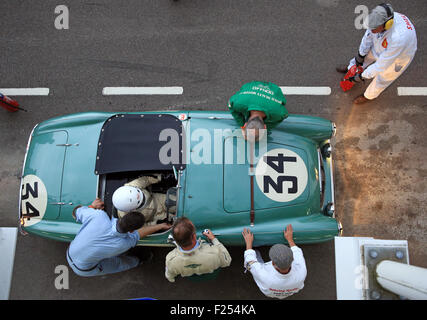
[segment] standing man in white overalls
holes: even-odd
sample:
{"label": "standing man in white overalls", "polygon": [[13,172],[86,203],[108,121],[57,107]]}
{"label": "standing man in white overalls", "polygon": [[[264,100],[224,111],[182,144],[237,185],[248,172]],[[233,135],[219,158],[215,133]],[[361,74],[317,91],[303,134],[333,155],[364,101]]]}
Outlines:
{"label": "standing man in white overalls", "polygon": [[394,11],[390,4],[382,3],[374,8],[368,16],[368,27],[361,42],[358,53],[350,62],[348,67],[338,67],[336,71],[344,73],[354,65],[362,66],[364,71],[348,80],[355,82],[362,82],[366,79],[373,79],[363,94],[355,98],[353,102],[356,104],[361,104],[377,98],[385,89],[405,71],[414,58],[417,48],[417,39],[414,26],[406,16],[400,13]]}

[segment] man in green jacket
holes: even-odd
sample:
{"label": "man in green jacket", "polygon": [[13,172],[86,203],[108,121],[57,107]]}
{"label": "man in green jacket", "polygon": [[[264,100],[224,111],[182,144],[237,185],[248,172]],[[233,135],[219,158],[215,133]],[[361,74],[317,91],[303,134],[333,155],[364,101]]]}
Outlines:
{"label": "man in green jacket", "polygon": [[255,128],[255,139],[259,140],[259,130],[266,129],[268,130],[273,128],[289,116],[286,107],[286,100],[280,88],[276,84],[265,82],[255,81],[243,85],[239,91],[229,99],[228,107],[232,115],[238,124],[242,129],[243,135],[248,139],[248,131]]}

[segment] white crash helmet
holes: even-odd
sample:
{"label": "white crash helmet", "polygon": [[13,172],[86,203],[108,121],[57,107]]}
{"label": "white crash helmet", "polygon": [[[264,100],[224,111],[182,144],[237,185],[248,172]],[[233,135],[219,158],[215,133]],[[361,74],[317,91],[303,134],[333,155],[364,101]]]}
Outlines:
{"label": "white crash helmet", "polygon": [[112,199],[113,205],[119,210],[125,212],[129,212],[138,208],[142,206],[145,201],[145,197],[143,192],[139,188],[130,186],[122,186],[116,190],[113,194]]}

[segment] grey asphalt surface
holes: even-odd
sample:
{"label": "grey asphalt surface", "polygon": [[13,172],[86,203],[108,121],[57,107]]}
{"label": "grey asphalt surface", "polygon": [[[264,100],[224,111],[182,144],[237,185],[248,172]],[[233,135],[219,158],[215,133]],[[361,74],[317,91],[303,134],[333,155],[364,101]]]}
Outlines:
{"label": "grey asphalt surface", "polygon": [[[408,239],[411,264],[427,268],[426,163],[427,145],[426,141],[427,101],[425,97],[398,97],[397,86],[426,86],[427,10],[424,0],[410,1],[396,0],[391,3],[396,11],[406,14],[415,25],[418,38],[418,52],[409,69],[376,100],[362,106],[352,106],[352,99],[363,91],[362,85],[344,94],[339,87],[340,75],[335,72],[335,65],[346,63],[356,52],[364,31],[354,28],[355,6],[364,4],[371,8],[379,1],[318,0],[314,1],[244,1],[146,0],[70,1],[66,3],[48,0],[40,1],[2,0],[0,4],[0,12],[5,13],[0,20],[0,88],[49,87],[51,93],[46,97],[15,97],[30,113],[10,113],[0,109],[0,227],[13,227],[17,226],[19,181],[28,137],[34,125],[53,116],[86,111],[209,110],[227,110],[227,99],[245,83],[254,80],[270,81],[282,86],[329,86],[333,90],[330,96],[288,96],[287,110],[292,113],[320,116],[336,122],[338,131],[334,145],[336,212],[344,227],[344,236],[368,236],[380,239]],[[55,290],[55,266],[68,264],[64,256],[67,244],[30,236],[18,238],[10,299],[123,299],[141,297],[152,297],[158,299],[264,299],[250,275],[243,272],[243,248],[229,248],[233,261],[231,267],[223,270],[216,281],[197,283],[182,279],[171,285],[164,277],[164,257],[170,249],[154,248],[154,262],[121,274],[92,278],[79,278],[70,271],[70,289]],[[307,262],[308,274],[304,290],[288,299],[336,299],[334,247],[333,242],[301,246]],[[102,96],[102,88],[110,86],[183,86],[185,94],[178,96]],[[54,29],[55,7],[60,4],[66,4],[70,11],[70,30]],[[268,248],[262,248],[263,257],[267,259]]]}

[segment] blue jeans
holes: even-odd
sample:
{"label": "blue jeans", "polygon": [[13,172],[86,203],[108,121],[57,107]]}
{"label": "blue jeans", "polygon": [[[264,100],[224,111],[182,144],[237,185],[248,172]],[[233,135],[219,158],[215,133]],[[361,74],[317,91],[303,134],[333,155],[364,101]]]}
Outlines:
{"label": "blue jeans", "polygon": [[68,255],[68,249],[66,256],[68,263],[71,268],[77,275],[85,277],[98,276],[115,273],[128,270],[138,266],[140,260],[136,257],[125,255],[103,259],[98,264],[93,270],[87,271],[82,271],[78,269],[70,259]]}

